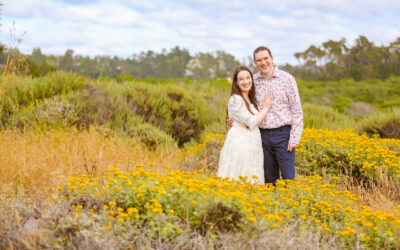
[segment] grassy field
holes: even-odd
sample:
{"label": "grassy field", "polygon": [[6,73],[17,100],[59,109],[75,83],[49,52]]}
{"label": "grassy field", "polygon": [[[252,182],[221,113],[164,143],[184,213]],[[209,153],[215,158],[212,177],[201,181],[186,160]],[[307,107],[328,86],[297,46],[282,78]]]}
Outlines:
{"label": "grassy field", "polygon": [[[383,82],[370,81],[359,83],[344,81],[333,83],[299,81],[306,127],[296,155],[296,169],[298,178],[294,181],[278,183],[277,187],[249,184],[244,177],[241,181],[220,180],[214,176],[225,135],[226,102],[229,96],[229,83],[225,80],[210,82],[199,82],[182,79],[145,79],[132,81],[94,80],[63,72],[55,72],[41,78],[3,76],[1,80],[0,183],[0,248],[55,249],[74,248],[97,249],[123,248],[224,249],[261,248],[266,246],[285,248],[398,248],[400,233],[400,141],[398,135],[400,120],[397,108],[399,82],[396,78]],[[363,116],[351,109],[357,101],[374,107],[373,113]],[[367,91],[372,85],[376,89]]]}

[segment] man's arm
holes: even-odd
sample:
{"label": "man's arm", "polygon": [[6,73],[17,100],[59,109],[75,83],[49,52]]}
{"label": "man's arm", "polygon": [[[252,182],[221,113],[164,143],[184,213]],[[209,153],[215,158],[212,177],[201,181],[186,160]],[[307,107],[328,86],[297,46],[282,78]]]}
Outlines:
{"label": "man's arm", "polygon": [[298,89],[297,84],[293,76],[292,78],[291,76],[290,80],[288,96],[289,104],[289,108],[291,113],[292,123],[292,128],[290,134],[290,138],[288,146],[288,151],[292,151],[293,149],[299,145],[299,144],[303,129],[303,115],[300,98]]}

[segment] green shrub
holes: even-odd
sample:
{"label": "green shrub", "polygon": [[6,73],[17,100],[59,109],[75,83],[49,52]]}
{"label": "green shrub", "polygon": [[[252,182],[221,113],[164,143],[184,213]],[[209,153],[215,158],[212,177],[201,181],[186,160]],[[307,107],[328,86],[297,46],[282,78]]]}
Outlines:
{"label": "green shrub", "polygon": [[84,84],[87,80],[86,79],[75,74],[62,72],[52,72],[45,76],[36,78],[20,76],[9,76],[5,78],[0,76],[2,84],[2,90],[0,93],[0,107],[2,127],[10,126],[10,122],[9,120],[10,116],[20,112],[22,109],[33,106],[33,104],[39,100],[43,100],[47,98],[52,98],[56,95],[64,95],[69,92],[83,88]]}
{"label": "green shrub", "polygon": [[192,139],[199,140],[202,132],[207,125],[210,124],[214,117],[218,117],[218,111],[213,107],[207,104],[202,95],[195,91],[195,85],[184,86],[180,86],[180,83],[176,84],[167,83],[165,84],[151,84],[144,82],[125,82],[117,84],[113,82],[101,81],[96,81],[93,85],[113,100],[118,100],[118,109],[127,116],[134,115],[142,117],[143,121],[152,125],[169,134],[177,141],[179,146],[181,146]]}
{"label": "green shrub", "polygon": [[124,116],[123,109],[122,102],[112,98],[101,90],[102,89],[97,88],[90,84],[86,84],[84,89],[76,92],[72,92],[65,97],[76,107],[76,111],[78,114],[79,119],[74,123],[79,127],[83,127],[87,128],[91,125],[95,123],[99,125],[103,125],[109,122],[118,123],[121,115]]}
{"label": "green shrub", "polygon": [[390,109],[379,113],[375,113],[369,116],[367,116],[360,120],[357,124],[357,129],[361,135],[361,133],[365,133],[371,136],[377,134],[382,138],[391,138],[400,139],[400,109]]}
{"label": "green shrub", "polygon": [[311,128],[325,129],[326,128],[330,129],[335,130],[350,128],[354,126],[354,121],[351,117],[341,113],[337,111],[330,107],[316,105],[314,104],[306,103],[302,105],[303,111],[304,123],[304,127]]}
{"label": "green shrub", "polygon": [[352,104],[352,100],[349,98],[345,97],[341,95],[334,95],[335,101],[333,108],[339,111],[340,112],[345,112],[350,105]]}
{"label": "green shrub", "polygon": [[84,78],[75,74],[58,71],[56,72],[52,72],[45,76],[39,78],[35,78],[19,76],[8,77],[5,79],[5,86],[4,90],[3,95],[8,96],[18,105],[25,105],[32,101],[38,99],[51,98],[53,95],[64,94],[68,93],[70,91],[83,88],[84,84],[87,80]]}
{"label": "green shrub", "polygon": [[133,81],[134,79],[134,78],[131,74],[127,73],[122,73],[124,74],[121,74],[117,76],[114,77],[114,79],[118,82]]}
{"label": "green shrub", "polygon": [[159,145],[176,146],[176,142],[172,136],[152,125],[147,123],[142,123],[128,129],[128,135],[132,136],[132,137],[140,139],[143,142],[150,148],[155,148]]}
{"label": "green shrub", "polygon": [[43,129],[56,128],[66,128],[74,124],[78,119],[78,117],[74,107],[71,103],[69,103],[64,100],[57,100],[54,95],[54,98],[49,98],[35,102],[32,106],[21,110],[17,113],[12,115],[10,118],[12,125],[22,129],[26,126],[31,126],[35,128]]}

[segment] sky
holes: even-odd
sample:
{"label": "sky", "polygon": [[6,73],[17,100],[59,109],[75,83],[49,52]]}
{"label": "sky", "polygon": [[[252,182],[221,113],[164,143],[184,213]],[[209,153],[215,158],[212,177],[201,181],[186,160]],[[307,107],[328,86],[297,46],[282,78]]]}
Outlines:
{"label": "sky", "polygon": [[243,63],[250,56],[255,48],[262,45],[269,47],[277,64],[291,63],[297,64],[294,53],[303,51],[311,45],[318,46],[329,40],[338,40],[345,38],[349,46],[353,45],[355,39],[362,34],[377,45],[387,45],[400,36],[400,0],[327,0],[220,0],[172,0],[168,1],[154,0],[62,0],[0,0],[3,5],[1,9],[1,23],[0,42],[8,46],[16,46],[24,53],[31,53],[33,48],[40,48],[44,54],[63,55],[67,49],[72,49],[75,54],[88,56],[105,55],[127,58],[142,51],[152,50],[159,53],[164,49],[168,51],[176,46],[188,49],[192,56],[199,52],[214,52],[220,49],[233,55]]}

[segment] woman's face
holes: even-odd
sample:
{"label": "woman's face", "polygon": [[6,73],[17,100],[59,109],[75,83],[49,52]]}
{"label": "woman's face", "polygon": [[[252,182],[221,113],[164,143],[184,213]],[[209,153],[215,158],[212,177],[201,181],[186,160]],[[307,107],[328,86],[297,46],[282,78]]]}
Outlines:
{"label": "woman's face", "polygon": [[247,70],[243,70],[239,72],[237,78],[237,84],[240,89],[243,92],[241,93],[246,93],[248,94],[251,88],[253,83],[252,84],[252,79],[250,74]]}

